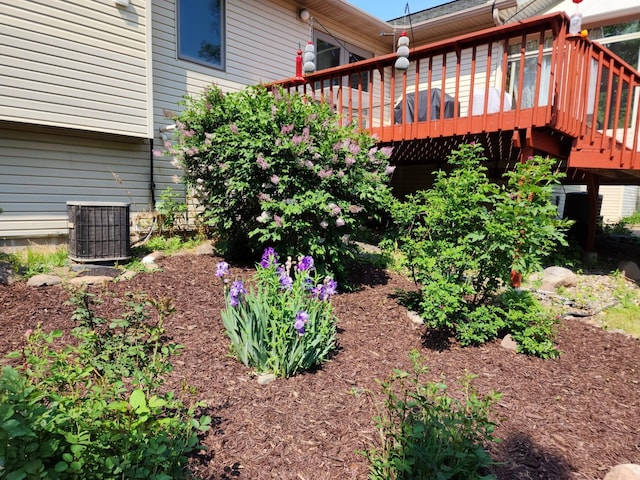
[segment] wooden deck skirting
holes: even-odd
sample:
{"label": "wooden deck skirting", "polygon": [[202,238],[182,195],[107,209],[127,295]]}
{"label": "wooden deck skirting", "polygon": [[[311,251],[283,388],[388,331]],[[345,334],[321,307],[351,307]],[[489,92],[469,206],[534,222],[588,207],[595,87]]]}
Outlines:
{"label": "wooden deck skirting", "polygon": [[495,132],[513,132],[513,140],[524,158],[536,152],[551,155],[566,160],[566,167],[589,171],[624,170],[630,173],[640,169],[640,74],[611,51],[587,38],[568,35],[569,19],[564,13],[556,13],[498,27],[411,49],[409,70],[403,72],[394,70],[395,53],[316,72],[303,78],[292,78],[272,83],[288,90],[308,94],[317,100],[328,102],[343,115],[342,120],[374,133],[385,144],[447,137],[464,137]]}

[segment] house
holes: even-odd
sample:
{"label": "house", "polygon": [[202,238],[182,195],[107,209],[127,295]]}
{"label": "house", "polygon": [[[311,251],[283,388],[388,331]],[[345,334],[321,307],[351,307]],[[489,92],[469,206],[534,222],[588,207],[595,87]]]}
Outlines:
{"label": "house", "polygon": [[67,202],[105,202],[115,205],[129,205],[133,230],[145,227],[136,218],[153,210],[154,203],[166,187],[181,188],[173,182],[178,171],[168,157],[153,155],[170,135],[165,111],[175,111],[184,94],[200,92],[213,81],[227,92],[289,76],[295,69],[296,50],[310,39],[310,25],[297,16],[303,5],[314,12],[314,29],[327,50],[318,60],[330,64],[348,62],[347,51],[364,56],[377,56],[393,50],[392,40],[379,34],[389,28],[388,24],[340,0],[298,2],[281,0],[17,0],[0,5],[0,209],[0,247],[7,249],[28,244],[65,242],[68,231]]}
{"label": "house", "polygon": [[[509,28],[516,38],[521,20],[562,7],[560,0],[516,0],[460,0],[385,22],[341,0],[48,0],[16,0],[0,7],[0,209],[0,248],[12,248],[32,242],[44,243],[65,241],[68,230],[67,202],[103,202],[130,206],[133,231],[146,228],[143,220],[166,187],[181,188],[173,181],[179,172],[168,157],[155,155],[172,135],[165,112],[177,110],[182,95],[199,92],[212,81],[228,92],[253,84],[275,82],[294,75],[296,50],[312,39],[316,47],[318,72],[308,78],[325,78],[322,88],[352,121],[356,107],[364,128],[375,128],[375,108],[389,112],[401,103],[405,92],[408,104],[410,91],[398,81],[391,96],[378,105],[374,86],[358,98],[344,96],[351,89],[334,89],[335,79],[321,72],[338,72],[353,65],[362,86],[370,79],[391,86],[396,78],[387,72],[380,78],[371,64],[394,62],[396,37],[405,29],[415,46],[433,45],[442,49],[453,36],[470,44],[480,30]],[[475,104],[488,126],[521,114],[520,107],[505,113],[505,106],[519,95],[550,96],[548,85],[529,86],[507,71],[519,62],[510,52],[485,41],[458,73],[448,68],[450,60],[422,64],[423,74],[416,69],[406,77],[417,85],[413,93],[419,100],[420,86],[425,83],[455,90],[471,99],[484,80],[489,79]],[[497,94],[499,112],[488,116],[493,85],[509,79],[510,97]],[[638,13],[633,0],[619,0],[629,7],[622,8],[620,19],[627,20]],[[392,129],[399,135],[407,133],[406,110],[400,107],[400,125]],[[397,151],[405,157],[421,158],[405,141]],[[460,106],[456,118],[476,111],[469,103]],[[452,122],[448,119],[441,122],[446,128],[434,135],[444,139]],[[417,179],[414,162],[405,165],[410,179]],[[522,50],[523,67],[536,53]],[[596,17],[594,25],[617,19]],[[550,112],[550,103],[539,110],[540,115]],[[524,133],[514,141],[526,143],[528,139]],[[546,64],[546,53],[541,51],[540,64]],[[586,143],[582,154],[592,155]],[[626,163],[627,151],[619,153]],[[314,88],[313,81],[301,88]],[[555,148],[566,148],[561,141]],[[424,128],[419,120],[414,127]]]}

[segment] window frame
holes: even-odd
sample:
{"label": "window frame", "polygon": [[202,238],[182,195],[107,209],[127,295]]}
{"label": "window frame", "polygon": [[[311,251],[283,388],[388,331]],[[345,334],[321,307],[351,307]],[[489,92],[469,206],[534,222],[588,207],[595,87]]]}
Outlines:
{"label": "window frame", "polygon": [[199,58],[197,58],[187,54],[183,54],[181,46],[182,44],[181,28],[180,27],[181,23],[180,19],[181,11],[181,3],[188,0],[176,0],[176,7],[176,59],[188,62],[193,63],[209,68],[226,72],[226,0],[220,0],[220,64],[215,64]]}

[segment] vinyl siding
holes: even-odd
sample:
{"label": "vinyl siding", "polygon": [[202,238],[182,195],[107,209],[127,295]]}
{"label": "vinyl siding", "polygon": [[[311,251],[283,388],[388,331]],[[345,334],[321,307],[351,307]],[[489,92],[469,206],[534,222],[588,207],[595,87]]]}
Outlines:
{"label": "vinyl siding", "polygon": [[98,201],[131,203],[131,212],[148,210],[150,201],[149,148],[148,141],[107,135],[79,136],[70,132],[44,127],[29,129],[11,127],[4,125],[0,129],[0,206],[4,211],[0,216],[0,245],[6,244],[17,238],[55,237],[67,234],[66,201]]}
{"label": "vinyl siding", "polygon": [[61,127],[149,138],[151,131],[148,96],[149,78],[147,73],[146,0],[133,0],[128,8],[117,8],[113,0],[17,0],[3,3],[0,15],[0,120]]}

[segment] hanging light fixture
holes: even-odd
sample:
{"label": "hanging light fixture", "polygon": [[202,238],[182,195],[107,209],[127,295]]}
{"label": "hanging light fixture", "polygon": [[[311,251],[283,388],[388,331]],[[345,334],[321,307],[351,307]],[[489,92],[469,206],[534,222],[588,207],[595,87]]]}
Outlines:
{"label": "hanging light fixture", "polygon": [[409,39],[404,30],[400,35],[397,42],[397,59],[395,63],[395,70],[406,71],[409,66]]}

